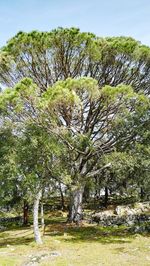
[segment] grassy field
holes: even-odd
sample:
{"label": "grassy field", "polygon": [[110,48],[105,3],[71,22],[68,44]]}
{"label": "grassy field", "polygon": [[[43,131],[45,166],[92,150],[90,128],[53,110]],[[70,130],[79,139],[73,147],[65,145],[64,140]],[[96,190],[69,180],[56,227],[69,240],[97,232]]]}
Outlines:
{"label": "grassy field", "polygon": [[103,228],[96,225],[90,225],[86,223],[79,227],[71,225],[65,223],[65,218],[61,217],[55,217],[54,214],[47,219],[47,224],[43,238],[44,244],[40,246],[35,245],[33,237],[32,227],[24,227],[20,228],[16,226],[0,233],[0,266],[30,266],[34,265],[49,266],[99,266],[103,265],[118,266],[146,266],[150,265],[150,235],[129,234],[126,229],[122,227],[114,228]]}

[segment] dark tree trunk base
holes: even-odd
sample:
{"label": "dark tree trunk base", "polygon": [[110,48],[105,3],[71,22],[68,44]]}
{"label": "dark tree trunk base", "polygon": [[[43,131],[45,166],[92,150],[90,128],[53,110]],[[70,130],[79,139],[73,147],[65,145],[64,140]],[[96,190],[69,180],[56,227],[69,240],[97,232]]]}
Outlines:
{"label": "dark tree trunk base", "polygon": [[28,219],[29,215],[28,214],[29,210],[29,206],[27,202],[25,201],[24,200],[23,213],[23,224],[26,225],[28,224]]}

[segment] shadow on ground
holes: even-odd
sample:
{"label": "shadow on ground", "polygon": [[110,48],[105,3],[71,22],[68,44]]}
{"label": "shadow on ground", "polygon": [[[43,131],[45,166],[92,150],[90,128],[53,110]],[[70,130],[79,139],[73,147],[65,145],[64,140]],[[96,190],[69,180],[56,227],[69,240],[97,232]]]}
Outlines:
{"label": "shadow on ground", "polygon": [[[53,215],[48,215],[46,221],[46,226],[44,232],[44,237],[49,237],[57,239],[61,238],[61,241],[70,243],[81,242],[96,242],[104,244],[113,243],[115,244],[120,243],[120,244],[127,243],[131,243],[134,238],[135,238],[137,234],[129,231],[130,229],[122,226],[116,227],[118,228],[112,227],[103,227],[96,225],[91,225],[83,222],[79,227],[75,225],[66,223],[66,217],[59,216],[57,217]],[[30,226],[25,227],[17,226],[12,228],[9,228],[5,231],[0,233],[0,248],[7,247],[7,245],[28,245],[33,242],[34,242],[33,231]],[[150,234],[146,233],[140,234],[149,238]]]}
{"label": "shadow on ground", "polygon": [[[103,244],[114,243],[130,243],[135,238],[137,234],[129,232],[130,231],[126,228],[121,226],[117,228],[111,227],[105,227],[95,226],[85,225],[79,226],[71,225],[64,223],[59,223],[52,223],[46,226],[45,234],[43,235],[48,236],[64,236],[64,238],[63,238],[65,242],[99,242]],[[150,236],[150,234],[145,234],[143,235]]]}
{"label": "shadow on ground", "polygon": [[[0,248],[8,247],[6,246],[9,245],[28,245],[30,243],[34,241],[33,233],[30,228],[26,227],[21,227],[23,228],[13,228],[12,230],[8,229],[7,231],[3,232],[1,232],[0,237]],[[12,233],[13,231],[13,235]]]}
{"label": "shadow on ground", "polygon": [[0,241],[0,248],[3,248],[7,246],[8,245],[13,245],[11,246],[18,245],[27,245],[32,242],[33,242],[34,238],[28,238],[24,237],[20,238],[13,238],[11,237],[9,238],[10,237],[6,238],[2,241]]}

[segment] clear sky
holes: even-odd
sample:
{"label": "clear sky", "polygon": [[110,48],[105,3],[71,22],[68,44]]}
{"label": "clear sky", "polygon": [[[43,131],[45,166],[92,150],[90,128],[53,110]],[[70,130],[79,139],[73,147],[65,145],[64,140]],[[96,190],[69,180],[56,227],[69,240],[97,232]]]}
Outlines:
{"label": "clear sky", "polygon": [[100,36],[117,36],[122,35],[127,36],[131,36],[145,44],[150,45],[150,0],[0,0],[0,46],[4,45],[8,39],[15,35],[19,30],[23,31],[40,30],[45,31],[53,29],[59,26],[66,27],[78,27],[83,31],[89,31],[95,33]]}

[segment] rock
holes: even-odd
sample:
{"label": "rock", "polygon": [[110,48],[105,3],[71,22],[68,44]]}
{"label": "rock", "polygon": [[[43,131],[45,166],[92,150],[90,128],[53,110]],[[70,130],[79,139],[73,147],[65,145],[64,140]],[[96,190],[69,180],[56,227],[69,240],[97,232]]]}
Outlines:
{"label": "rock", "polygon": [[61,256],[61,253],[57,251],[54,251],[50,253],[50,256],[55,256],[53,257],[60,256]]}
{"label": "rock", "polygon": [[136,213],[134,209],[132,209],[128,206],[117,206],[115,210],[115,214],[119,216],[130,215],[132,215]]}
{"label": "rock", "polygon": [[130,226],[134,225],[134,222],[133,221],[129,221],[128,220],[127,225]]}
{"label": "rock", "polygon": [[37,261],[39,259],[37,257],[33,257],[32,260],[33,261]]}
{"label": "rock", "polygon": [[[96,213],[93,215],[92,216],[91,222],[94,223],[92,222],[96,223],[95,222],[102,226],[112,226],[117,225],[117,226],[121,225],[130,226],[130,227],[138,224],[142,224],[146,222],[149,222],[150,218],[150,215],[148,214],[136,214],[132,212],[129,211],[128,214],[124,215],[117,215],[107,216],[102,214],[102,212],[98,213]],[[144,228],[140,230],[149,231],[150,231],[150,226],[149,227],[148,225]]]}
{"label": "rock", "polygon": [[139,234],[137,233],[142,233],[146,232],[149,233],[150,231],[150,225],[146,224],[140,224],[142,225],[137,225],[132,227],[131,229],[130,227],[130,231]]}
{"label": "rock", "polygon": [[131,205],[125,206],[121,205],[123,206],[117,206],[115,210],[115,214],[121,216],[126,215],[141,214],[144,212],[149,212],[150,210],[150,203],[148,202],[144,203],[136,203],[134,206],[134,207]]}
{"label": "rock", "polygon": [[42,254],[41,256],[41,260],[43,260],[48,257],[48,254]]}
{"label": "rock", "polygon": [[117,206],[115,210],[115,214],[120,216],[124,215],[124,210],[121,206]]}
{"label": "rock", "polygon": [[16,216],[18,217],[4,217],[0,218],[0,223],[8,223],[17,222],[18,224],[18,222],[22,224],[23,220],[24,219],[20,216]]}
{"label": "rock", "polygon": [[0,231],[5,231],[6,229],[6,227],[2,226],[0,226]]}
{"label": "rock", "polygon": [[135,204],[135,208],[137,212],[149,212],[150,210],[150,202],[141,202],[143,203],[139,202]]}
{"label": "rock", "polygon": [[118,225],[113,225],[114,228],[118,228]]}
{"label": "rock", "polygon": [[134,232],[137,233],[139,232],[140,226],[137,226],[134,228]]}
{"label": "rock", "polygon": [[109,220],[109,217],[112,217],[114,214],[115,213],[111,210],[104,210],[106,211],[102,211],[92,215],[91,223],[92,222],[98,222],[99,224],[99,221],[102,221],[106,219]]}

